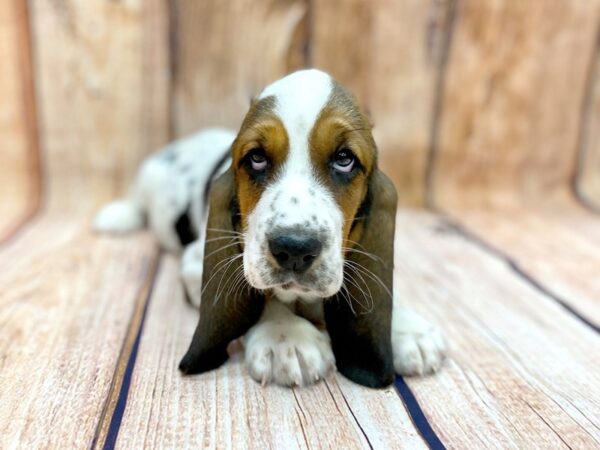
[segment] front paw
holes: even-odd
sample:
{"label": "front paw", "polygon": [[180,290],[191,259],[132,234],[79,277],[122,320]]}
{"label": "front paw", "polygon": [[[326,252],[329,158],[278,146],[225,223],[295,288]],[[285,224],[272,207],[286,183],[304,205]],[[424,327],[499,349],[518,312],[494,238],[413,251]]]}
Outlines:
{"label": "front paw", "polygon": [[248,332],[246,339],[245,361],[251,376],[257,381],[263,384],[274,383],[286,386],[301,385],[309,385],[325,377],[334,366],[335,362],[329,339],[313,325],[303,318],[296,317],[292,320],[276,321],[267,321],[259,323]]}
{"label": "front paw", "polygon": [[392,328],[392,343],[395,372],[401,375],[425,375],[438,371],[443,364],[446,353],[446,345],[441,330],[410,310],[398,307],[394,309],[394,314]]}

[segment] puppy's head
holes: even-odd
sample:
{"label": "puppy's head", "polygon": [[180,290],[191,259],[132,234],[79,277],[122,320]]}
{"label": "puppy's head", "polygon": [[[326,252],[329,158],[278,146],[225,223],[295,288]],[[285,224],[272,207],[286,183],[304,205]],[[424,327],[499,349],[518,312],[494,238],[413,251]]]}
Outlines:
{"label": "puppy's head", "polygon": [[236,194],[244,237],[243,271],[250,285],[258,289],[272,289],[282,301],[300,299],[307,301],[330,297],[340,291],[344,276],[344,257],[347,250],[354,245],[355,224],[361,219],[359,211],[367,195],[369,178],[376,164],[376,150],[369,122],[350,93],[324,73],[316,70],[307,70],[294,73],[270,85],[253,101],[232,148]]}

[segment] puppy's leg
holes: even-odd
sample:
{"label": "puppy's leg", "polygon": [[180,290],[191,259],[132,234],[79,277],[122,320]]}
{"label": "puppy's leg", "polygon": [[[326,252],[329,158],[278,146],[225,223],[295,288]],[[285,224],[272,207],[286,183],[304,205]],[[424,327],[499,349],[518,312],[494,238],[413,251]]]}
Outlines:
{"label": "puppy's leg", "polygon": [[182,256],[180,273],[183,283],[187,299],[193,306],[199,308],[200,304],[202,285],[203,265],[204,243],[204,239],[198,239],[185,248]]}
{"label": "puppy's leg", "polygon": [[401,375],[422,375],[435,372],[441,367],[445,358],[446,347],[443,336],[439,328],[428,322],[412,310],[394,305],[392,317],[392,344],[395,371]]}
{"label": "puppy's leg", "polygon": [[308,385],[326,376],[334,366],[335,360],[328,337],[307,320],[294,314],[286,305],[274,299],[269,299],[266,304],[262,315],[258,323],[249,330],[245,337],[246,343],[245,360],[251,376],[256,380],[264,384],[271,382],[286,386],[295,385]]}

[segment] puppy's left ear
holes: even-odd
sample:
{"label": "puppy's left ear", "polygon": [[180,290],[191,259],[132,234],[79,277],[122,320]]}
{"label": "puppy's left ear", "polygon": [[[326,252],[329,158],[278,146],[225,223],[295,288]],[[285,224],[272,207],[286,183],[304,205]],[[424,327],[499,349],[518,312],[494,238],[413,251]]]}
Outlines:
{"label": "puppy's left ear", "polygon": [[324,308],[327,328],[330,335],[338,371],[351,380],[365,386],[379,388],[391,384],[394,379],[394,372],[391,342],[391,324],[392,308],[394,240],[397,194],[392,182],[379,170],[375,170],[371,176],[366,197],[356,216],[350,235],[350,240],[357,241],[353,249],[348,251],[345,258],[344,277],[344,286],[338,294],[326,302]]}
{"label": "puppy's left ear", "polygon": [[[233,170],[231,168],[215,181],[210,191],[208,220],[204,254],[202,286],[200,302],[200,315],[198,324],[187,353],[180,362],[179,369],[186,374],[200,373],[217,368],[228,359],[227,347],[230,342],[244,334],[258,319],[264,306],[264,296],[248,286],[245,280],[236,277],[243,275],[242,249],[239,240],[239,213],[237,205]],[[237,280],[241,282],[241,286],[233,282]]]}

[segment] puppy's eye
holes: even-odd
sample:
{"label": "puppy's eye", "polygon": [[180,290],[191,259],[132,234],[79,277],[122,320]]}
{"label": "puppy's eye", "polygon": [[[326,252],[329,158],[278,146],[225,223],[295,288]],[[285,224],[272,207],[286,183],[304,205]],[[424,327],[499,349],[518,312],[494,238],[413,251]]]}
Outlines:
{"label": "puppy's eye", "polygon": [[336,152],[333,158],[332,162],[332,166],[335,170],[340,172],[347,173],[351,172],[355,164],[355,156],[352,151],[346,148],[342,148]]}
{"label": "puppy's eye", "polygon": [[263,149],[255,149],[250,152],[249,157],[250,163],[253,170],[257,172],[261,172],[265,170],[267,166],[267,159]]}

